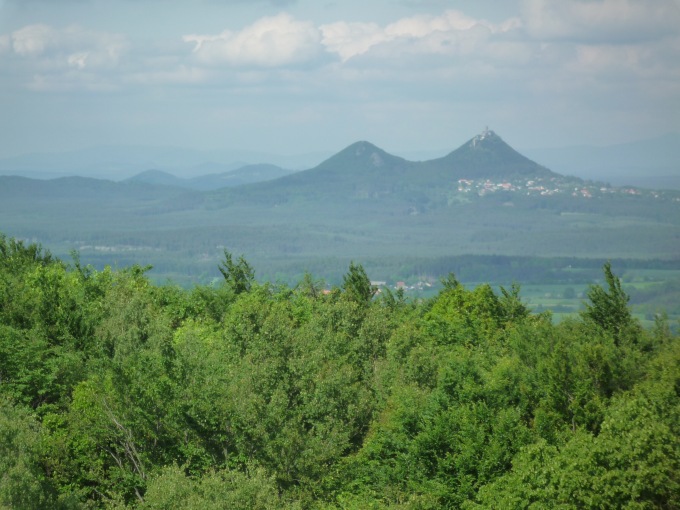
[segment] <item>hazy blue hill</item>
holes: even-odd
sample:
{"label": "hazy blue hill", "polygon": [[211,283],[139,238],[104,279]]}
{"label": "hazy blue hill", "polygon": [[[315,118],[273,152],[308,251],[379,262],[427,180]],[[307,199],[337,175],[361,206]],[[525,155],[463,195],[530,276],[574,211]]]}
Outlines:
{"label": "hazy blue hill", "polygon": [[14,174],[44,178],[49,178],[58,175],[84,175],[115,180],[124,179],[150,168],[161,168],[184,167],[197,164],[205,159],[199,151],[176,148],[160,147],[118,146],[100,146],[84,149],[58,153],[42,153],[28,154],[0,160],[0,174]]}
{"label": "hazy blue hill", "polygon": [[33,197],[66,198],[83,198],[94,199],[127,197],[131,199],[148,198],[160,198],[172,196],[184,192],[163,184],[131,180],[132,181],[117,182],[108,180],[82,177],[63,177],[47,180],[13,176],[0,176],[0,196],[16,199],[29,199]]}
{"label": "hazy blue hill", "polygon": [[218,189],[225,187],[232,187],[272,180],[291,174],[293,171],[271,164],[254,164],[250,165],[245,165],[233,170],[226,172],[203,175],[186,180],[186,182],[191,189],[206,191]]}
{"label": "hazy blue hill", "polygon": [[252,183],[262,182],[278,178],[294,172],[274,165],[266,164],[255,164],[253,165],[245,165],[230,171],[218,173],[206,174],[191,178],[181,178],[161,170],[148,170],[140,173],[126,180],[125,182],[141,182],[151,184],[177,187],[190,190],[207,191],[228,187],[234,187]]}
{"label": "hazy blue hill", "polygon": [[20,224],[38,227],[51,226],[55,231],[63,227],[75,230],[87,223],[106,216],[107,221],[144,214],[150,209],[163,208],[166,203],[173,203],[175,210],[192,201],[186,196],[190,193],[186,189],[137,181],[117,182],[107,180],[78,177],[66,177],[48,180],[9,176],[0,176],[0,198],[2,215],[6,224],[13,214],[24,215],[19,218]]}
{"label": "hazy blue hill", "polygon": [[121,187],[112,181],[80,177],[64,177],[48,180],[36,179],[14,176],[0,176],[0,196],[6,200],[15,199],[43,198],[62,199],[97,197],[113,192]]}
{"label": "hazy blue hill", "polygon": [[506,143],[494,131],[486,130],[481,134],[476,136],[443,158],[426,162],[427,167],[440,169],[440,176],[445,173],[447,178],[466,179],[492,178],[511,179],[520,177],[531,178],[546,178],[558,176],[555,173],[529,159],[516,151]]}
{"label": "hazy blue hill", "polygon": [[370,184],[380,186],[386,185],[387,181],[391,181],[405,177],[414,164],[402,158],[390,154],[370,143],[365,141],[360,141],[351,145],[319,164],[315,168],[297,173],[272,184],[315,186],[321,186],[340,185],[340,191],[346,191],[362,184]]}
{"label": "hazy blue hill", "polygon": [[185,188],[187,187],[186,180],[178,177],[168,172],[160,170],[152,169],[140,173],[126,180],[128,182],[142,182],[150,184],[155,184],[167,186],[173,186]]}
{"label": "hazy blue hill", "polygon": [[352,144],[319,164],[315,169],[317,173],[322,172],[326,174],[338,174],[343,177],[348,171],[373,174],[378,173],[382,170],[391,168],[407,166],[412,164],[404,159],[390,154],[367,141],[359,141]]}
{"label": "hazy blue hill", "polygon": [[189,179],[197,176],[230,172],[247,165],[265,163],[298,170],[309,168],[325,157],[327,153],[314,153],[284,156],[270,153],[241,150],[195,150],[170,147],[117,146],[99,146],[63,152],[33,153],[0,159],[0,175],[16,175],[33,178],[50,179],[63,176],[84,175],[92,177],[115,180],[127,179],[149,169],[159,169],[179,177]]}
{"label": "hazy blue hill", "polygon": [[287,204],[294,206],[316,204],[327,207],[331,204],[352,204],[355,200],[393,198],[404,185],[410,184],[416,164],[390,154],[368,142],[362,141],[351,145],[311,169],[297,172],[274,180],[240,187],[236,190],[224,190],[210,195],[209,200],[215,204],[229,205],[238,204],[256,204],[260,206],[276,206]]}
{"label": "hazy blue hill", "polygon": [[298,173],[278,182],[290,187],[303,186],[309,190],[319,189],[324,196],[335,195],[339,199],[373,199],[390,196],[399,191],[414,178],[415,164],[402,158],[392,155],[368,142],[360,141],[349,146],[312,169]]}

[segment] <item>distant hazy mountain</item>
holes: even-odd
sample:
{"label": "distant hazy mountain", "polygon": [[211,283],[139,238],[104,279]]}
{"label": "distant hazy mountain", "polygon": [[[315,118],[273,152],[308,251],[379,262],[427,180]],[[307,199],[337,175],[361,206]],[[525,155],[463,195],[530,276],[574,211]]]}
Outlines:
{"label": "distant hazy mountain", "polygon": [[60,153],[43,153],[31,154],[0,160],[0,174],[10,174],[40,178],[50,178],[75,175],[114,180],[121,180],[150,168],[179,168],[198,164],[205,161],[205,156],[198,151],[173,148],[160,148],[122,146],[118,147],[97,147]]}
{"label": "distant hazy mountain", "polygon": [[[237,254],[243,253],[259,268],[266,268],[270,275],[300,273],[309,267],[333,267],[344,272],[348,260],[372,259],[376,265],[389,264],[396,268],[409,261],[466,254],[616,258],[676,258],[680,250],[680,192],[619,187],[556,173],[515,151],[492,131],[485,131],[441,158],[416,163],[391,154],[366,141],[354,143],[310,169],[278,177],[279,168],[263,165],[203,177],[194,181],[163,171],[149,171],[123,182],[80,178],[45,180],[0,176],[0,230],[5,234],[38,241],[66,254],[74,247],[97,263],[152,264],[163,274],[185,274],[213,274],[224,247]],[[245,177],[272,179],[233,187],[224,186]],[[203,190],[188,189],[188,183]]]}
{"label": "distant hazy mountain", "polygon": [[[288,190],[298,193],[309,194],[311,198],[316,192],[323,196],[334,195],[341,199],[356,196],[369,196],[375,193],[380,194],[389,192],[410,179],[417,164],[390,154],[368,142],[362,141],[353,144],[324,161],[314,168],[291,175],[264,185],[260,185],[259,190]],[[255,186],[249,189],[257,190]]]}
{"label": "distant hazy mountain", "polygon": [[293,173],[293,171],[284,169],[274,165],[264,164],[246,165],[228,172],[201,175],[191,178],[180,178],[170,173],[159,170],[146,170],[126,180],[133,182],[144,182],[152,184],[157,184],[201,191],[215,190],[227,187],[232,187],[271,180]]}
{"label": "distant hazy mountain", "polygon": [[529,159],[516,151],[492,131],[487,129],[482,133],[441,159],[431,161],[429,165],[438,167],[443,171],[461,178],[503,178],[508,179],[520,177],[539,177],[543,178],[554,177],[555,173]]}
{"label": "distant hazy mountain", "polygon": [[[329,156],[323,152],[287,156],[253,151],[219,150],[207,151],[162,147],[105,146],[59,153],[28,154],[12,158],[0,159],[0,175],[14,175],[45,179],[76,175],[114,180],[124,180],[152,168],[163,171],[182,179],[190,179],[199,176],[228,173],[245,166],[264,163],[294,170],[310,169]],[[556,172],[586,179],[608,182],[614,185],[631,185],[652,188],[680,189],[680,134],[672,133],[661,137],[605,147],[583,146],[526,149],[521,151],[532,160]],[[513,157],[507,147],[498,161],[517,160],[518,152]],[[458,154],[427,160],[431,162],[450,157],[461,159],[465,143]]]}
{"label": "distant hazy mountain", "polygon": [[[422,206],[427,203],[433,206],[446,202],[450,194],[457,189],[459,179],[542,179],[557,177],[555,173],[519,154],[492,131],[485,131],[442,158],[421,162],[413,162],[390,154],[366,141],[356,142],[313,168],[278,179],[241,188],[237,191],[225,190],[225,200],[230,203],[254,202],[264,204],[301,203],[322,203],[326,208],[331,203],[344,203],[364,200],[389,202],[398,207]],[[219,201],[219,194],[214,194],[213,199]]]}
{"label": "distant hazy mountain", "polygon": [[188,180],[177,177],[171,173],[160,170],[147,170],[125,180],[128,182],[141,182],[151,184],[158,184],[168,186],[173,186],[181,188],[189,188],[187,184]]}
{"label": "distant hazy mountain", "polygon": [[[535,196],[588,197],[601,193],[609,195],[620,192],[602,184],[556,173],[520,154],[507,144],[494,131],[486,130],[444,157],[422,162],[413,162],[391,154],[366,141],[356,142],[311,169],[295,172],[270,164],[247,165],[233,171],[183,178],[162,170],[147,170],[121,182],[83,178],[63,178],[40,182],[24,179],[3,179],[7,193],[14,188],[59,196],[72,193],[79,189],[96,194],[104,190],[112,194],[119,192],[143,194],[147,192],[159,197],[180,193],[184,190],[205,191],[204,201],[215,206],[240,204],[274,206],[285,204],[294,207],[298,204],[318,204],[327,209],[331,204],[356,208],[363,203],[369,203],[371,208],[382,205],[386,207],[416,207],[420,210],[449,207],[453,202],[486,196],[496,192],[508,199],[516,201]],[[167,191],[167,187],[179,188],[176,192]]]}
{"label": "distant hazy mountain", "polygon": [[230,172],[247,165],[258,165],[264,163],[292,169],[308,168],[316,164],[325,157],[327,153],[315,153],[285,156],[261,152],[228,150],[220,151],[205,151],[165,147],[105,146],[58,153],[42,153],[28,154],[11,158],[0,159],[0,175],[15,175],[43,179],[51,179],[64,176],[83,176],[113,180],[125,180],[149,169],[155,169],[166,172],[181,178],[189,178],[209,174]]}
{"label": "distant hazy mountain", "polygon": [[660,137],[623,144],[602,147],[590,146],[577,146],[557,148],[542,148],[526,149],[524,152],[548,167],[563,174],[573,175],[586,179],[605,181],[617,186],[628,185],[661,189],[680,189],[680,133],[671,133]]}

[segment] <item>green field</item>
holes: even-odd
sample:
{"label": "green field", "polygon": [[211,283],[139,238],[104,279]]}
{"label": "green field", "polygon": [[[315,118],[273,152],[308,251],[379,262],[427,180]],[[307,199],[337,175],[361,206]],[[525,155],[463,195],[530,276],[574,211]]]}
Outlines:
{"label": "green field", "polygon": [[[680,301],[677,289],[680,285],[680,270],[630,269],[621,274],[624,289],[631,297],[630,305],[634,315],[645,327],[653,327],[655,323],[655,318],[665,313],[675,331],[680,325]],[[522,285],[522,296],[528,307],[537,312],[548,310],[552,312],[555,320],[560,321],[565,317],[574,315],[583,309],[583,303],[586,298],[586,294],[591,284],[586,283],[576,284],[554,284],[547,283],[535,285]],[[602,284],[600,280],[596,280],[591,283]]]}

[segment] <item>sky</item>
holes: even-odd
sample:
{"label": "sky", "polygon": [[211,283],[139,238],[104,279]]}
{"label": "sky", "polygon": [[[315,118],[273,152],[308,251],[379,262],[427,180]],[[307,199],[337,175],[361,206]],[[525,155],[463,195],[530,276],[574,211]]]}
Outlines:
{"label": "sky", "polygon": [[335,152],[356,141],[365,139],[392,153],[453,150],[488,126],[515,147],[554,147],[617,144],[680,131],[680,0],[0,0],[0,158],[35,152],[59,152],[99,146],[131,145],[254,151],[291,155],[320,151]]}

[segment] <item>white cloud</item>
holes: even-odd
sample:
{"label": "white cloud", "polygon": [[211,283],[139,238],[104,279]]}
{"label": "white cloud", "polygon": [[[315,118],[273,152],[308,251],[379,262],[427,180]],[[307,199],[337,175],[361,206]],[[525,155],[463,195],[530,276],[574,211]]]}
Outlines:
{"label": "white cloud", "polygon": [[129,44],[123,35],[90,31],[78,26],[72,26],[60,29],[44,24],[35,24],[26,26],[13,32],[8,36],[11,49],[16,55],[26,58],[38,59],[53,66],[75,67],[80,69],[93,66],[97,67],[113,65],[117,63],[123,53],[129,48]]}
{"label": "white cloud", "polygon": [[374,23],[348,23],[342,21],[320,26],[323,36],[323,44],[331,51],[338,54],[345,61],[354,56],[362,54],[369,50],[370,48],[387,40],[383,29],[378,25]]}
{"label": "white cloud", "polygon": [[584,42],[636,42],[664,37],[669,34],[676,33],[680,24],[680,2],[675,0],[523,0],[523,15],[528,33],[535,38],[545,40],[568,40]]}
{"label": "white cloud", "polygon": [[44,52],[46,48],[54,37],[54,30],[49,26],[41,24],[27,26],[12,33],[11,38],[13,51],[19,55],[24,56],[34,56],[39,55]]}
{"label": "white cloud", "polygon": [[500,24],[496,24],[472,18],[458,11],[450,10],[438,16],[415,16],[401,19],[384,27],[375,24],[338,22],[320,26],[323,36],[323,43],[329,50],[338,54],[344,62],[353,57],[367,53],[377,47],[382,46],[381,55],[399,57],[404,52],[426,54],[467,54],[479,43],[483,43],[493,34],[509,32],[519,27],[521,23],[518,19],[512,18]]}
{"label": "white cloud", "polygon": [[201,62],[212,65],[224,63],[239,66],[275,67],[308,63],[322,54],[321,35],[318,29],[310,22],[296,20],[288,14],[282,13],[276,16],[263,18],[237,32],[225,31],[217,35],[187,35],[183,37],[184,42],[194,43],[194,53]]}
{"label": "white cloud", "polygon": [[78,68],[79,69],[84,69],[87,65],[87,61],[89,56],[89,52],[80,52],[69,55],[67,62],[68,61],[69,66]]}
{"label": "white cloud", "polygon": [[680,2],[675,0],[566,0],[561,2],[544,0],[524,0],[523,13],[528,40],[536,43],[538,61],[543,73],[534,72],[532,82],[544,90],[580,98],[591,97],[601,102],[616,97],[635,98],[641,104],[648,102],[653,94],[657,100],[677,100],[680,93]]}
{"label": "white cloud", "polygon": [[400,19],[384,26],[374,23],[340,21],[316,26],[310,22],[297,20],[285,12],[273,17],[265,17],[239,31],[225,31],[216,35],[184,35],[183,41],[194,44],[194,53],[199,62],[209,65],[224,64],[243,66],[278,67],[312,62],[324,53],[337,55],[342,62],[380,48],[380,57],[401,57],[405,53],[444,55],[468,53],[493,35],[511,32],[522,25],[516,17],[499,24],[472,18],[458,11],[449,10],[438,16],[419,15]]}
{"label": "white cloud", "polygon": [[120,34],[92,31],[76,25],[60,28],[44,24],[31,24],[0,37],[0,52],[13,56],[5,61],[12,76],[16,77],[21,85],[37,91],[86,89],[87,90],[111,90],[115,88],[119,63],[130,47],[126,37]]}
{"label": "white cloud", "polygon": [[[373,104],[416,105],[424,100],[448,111],[485,105],[489,112],[508,104],[517,109],[535,108],[547,117],[557,109],[590,111],[594,105],[611,105],[613,111],[626,105],[674,104],[680,96],[680,30],[659,19],[662,14],[675,21],[668,0],[657,0],[659,9],[641,13],[642,0],[553,0],[526,0],[520,16],[492,22],[450,9],[439,14],[404,17],[385,23],[339,21],[319,25],[284,13],[232,30],[205,32],[167,40],[155,39],[152,29],[133,47],[123,35],[94,31],[76,26],[61,28],[39,24],[26,26],[0,38],[0,61],[6,69],[7,84],[17,83],[39,91],[124,91],[132,96],[147,88],[155,93],[144,97],[182,96],[188,90],[204,87],[202,97],[218,97],[220,101],[239,101],[258,109],[263,103],[302,106],[331,104],[337,109],[365,109]],[[622,12],[610,14],[614,4],[624,7]],[[657,21],[661,28],[657,33],[649,28]]]}

